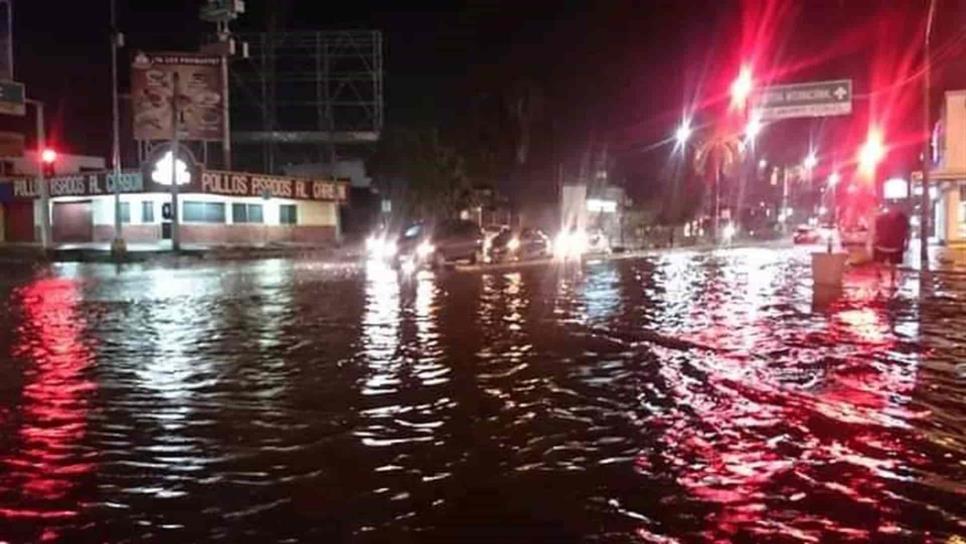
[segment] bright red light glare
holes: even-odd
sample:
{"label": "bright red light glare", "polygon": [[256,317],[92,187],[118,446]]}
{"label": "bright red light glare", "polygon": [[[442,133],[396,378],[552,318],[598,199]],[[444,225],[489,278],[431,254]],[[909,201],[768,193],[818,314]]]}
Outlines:
{"label": "bright red light glare", "polygon": [[43,150],[41,154],[41,161],[47,164],[53,164],[57,159],[57,151],[48,148]]}

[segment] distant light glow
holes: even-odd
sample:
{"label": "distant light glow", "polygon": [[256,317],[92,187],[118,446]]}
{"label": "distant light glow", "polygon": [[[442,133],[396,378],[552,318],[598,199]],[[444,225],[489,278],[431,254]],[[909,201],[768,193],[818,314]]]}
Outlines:
{"label": "distant light glow", "polygon": [[370,236],[366,241],[367,252],[370,258],[377,259],[384,259],[394,257],[397,251],[397,247],[396,243],[383,237],[377,236]]}
{"label": "distant light glow", "polygon": [[831,187],[836,187],[841,180],[841,176],[838,172],[834,172],[829,175],[828,180],[828,185]]}
{"label": "distant light glow", "polygon": [[768,164],[766,159],[763,158],[759,160],[758,165],[759,169],[764,169],[766,168]]}
{"label": "distant light glow", "polygon": [[737,108],[744,108],[747,100],[753,90],[754,84],[751,69],[746,65],[742,66],[737,77],[731,85],[731,91],[732,107]]}
{"label": "distant light glow", "polygon": [[813,169],[817,166],[818,162],[817,156],[814,152],[810,152],[805,158],[803,162],[804,167],[809,170]]}
{"label": "distant light glow", "polygon": [[572,258],[579,257],[588,249],[588,238],[586,232],[578,229],[573,231],[563,231],[557,235],[554,244],[554,253],[557,258]]}
{"label": "distant light glow", "polygon": [[518,238],[514,237],[509,240],[507,244],[507,248],[511,251],[515,251],[519,249],[520,245],[520,241]]}
{"label": "distant light glow", "polygon": [[885,199],[894,200],[907,198],[909,195],[908,183],[903,178],[890,178],[884,182],[883,189],[883,195]]}
{"label": "distant light glow", "polygon": [[56,151],[49,148],[44,148],[41,154],[41,159],[43,163],[50,164],[54,163],[57,159],[58,155]]}
{"label": "distant light glow", "polygon": [[425,258],[430,256],[435,250],[435,248],[432,244],[427,241],[424,241],[417,246],[416,251],[417,255],[421,258]]}
{"label": "distant light glow", "polygon": [[[938,199],[939,193],[937,187],[931,186],[929,190],[930,199],[934,201]],[[912,193],[915,196],[922,196],[922,188],[921,184],[914,186]]]}
{"label": "distant light glow", "polygon": [[592,212],[615,213],[617,209],[617,201],[592,198],[586,200],[586,207],[588,211]]}
{"label": "distant light glow", "polygon": [[745,131],[746,140],[753,142],[757,137],[761,131],[762,127],[761,116],[760,112],[753,112],[749,118]]}
{"label": "distant light glow", "polygon": [[885,148],[881,131],[874,128],[869,131],[867,140],[860,149],[858,158],[860,172],[864,175],[870,177],[874,176],[876,168],[885,156]]}
{"label": "distant light glow", "polygon": [[736,229],[733,223],[728,223],[723,227],[722,232],[722,236],[725,241],[731,241],[734,237],[736,233]]}
{"label": "distant light glow", "polygon": [[678,127],[675,132],[675,137],[678,146],[683,146],[687,142],[690,137],[692,133],[692,129],[690,125],[690,121],[688,119],[684,119]]}

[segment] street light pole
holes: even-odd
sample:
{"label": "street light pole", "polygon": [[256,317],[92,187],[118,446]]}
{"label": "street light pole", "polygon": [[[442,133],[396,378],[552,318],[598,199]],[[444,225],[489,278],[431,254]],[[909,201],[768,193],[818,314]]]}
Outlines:
{"label": "street light pole", "polygon": [[116,27],[116,11],[115,0],[110,0],[111,63],[112,115],[112,156],[114,207],[114,237],[111,247],[112,254],[118,256],[124,253],[126,249],[126,244],[123,237],[120,195],[120,181],[121,163],[119,124],[119,100],[117,86],[117,53],[120,35]]}
{"label": "street light pole", "polygon": [[171,121],[172,133],[170,154],[171,158],[171,232],[172,250],[177,253],[180,249],[178,194],[177,165],[179,145],[179,104],[178,89],[179,79],[177,71],[172,73],[172,117]]}
{"label": "street light pole", "polygon": [[223,42],[224,48],[222,52],[220,70],[221,68],[222,90],[222,150],[223,160],[222,165],[225,171],[230,171],[232,167],[230,127],[230,107],[229,56],[231,40],[231,34],[228,22],[226,21],[218,28],[219,39]]}
{"label": "street light pole", "polygon": [[930,43],[932,26],[936,4],[935,0],[930,0],[924,39],[923,107],[923,120],[924,138],[922,150],[922,190],[920,206],[920,260],[923,270],[928,266],[928,233],[931,213],[931,205],[929,191],[929,171],[931,164],[931,158],[930,137],[931,133],[930,118],[931,64]]}
{"label": "street light pole", "polygon": [[25,102],[35,107],[36,115],[37,153],[37,160],[38,174],[37,181],[41,207],[40,217],[41,223],[41,245],[45,250],[50,246],[51,240],[49,210],[49,192],[44,173],[43,157],[43,153],[46,146],[45,139],[44,104],[40,101],[27,98]]}

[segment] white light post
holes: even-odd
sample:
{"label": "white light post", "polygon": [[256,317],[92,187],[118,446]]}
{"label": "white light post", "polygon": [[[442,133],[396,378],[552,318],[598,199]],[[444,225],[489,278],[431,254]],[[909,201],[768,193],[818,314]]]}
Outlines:
{"label": "white light post", "polygon": [[46,150],[44,112],[44,105],[42,102],[27,98],[25,102],[35,107],[36,115],[37,151],[38,183],[38,188],[41,205],[41,245],[45,250],[50,246],[51,240],[50,206],[49,199],[49,189],[45,178],[43,157]]}

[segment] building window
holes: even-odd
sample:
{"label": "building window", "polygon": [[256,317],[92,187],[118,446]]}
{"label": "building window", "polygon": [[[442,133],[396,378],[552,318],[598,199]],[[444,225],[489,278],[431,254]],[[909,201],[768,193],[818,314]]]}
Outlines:
{"label": "building window", "polygon": [[215,223],[225,223],[225,204],[216,202],[198,202],[186,201],[183,206],[182,214],[184,222]]}
{"label": "building window", "polygon": [[154,201],[142,201],[142,223],[149,224],[154,222]]}
{"label": "building window", "polygon": [[237,203],[232,205],[232,217],[234,223],[262,223],[263,219],[262,204],[251,204]]}
{"label": "building window", "polygon": [[121,223],[125,224],[129,224],[131,222],[130,209],[130,202],[120,202],[120,213]]}
{"label": "building window", "polygon": [[297,224],[297,209],[296,205],[280,205],[279,210],[279,220],[280,224],[287,224],[292,225]]}

